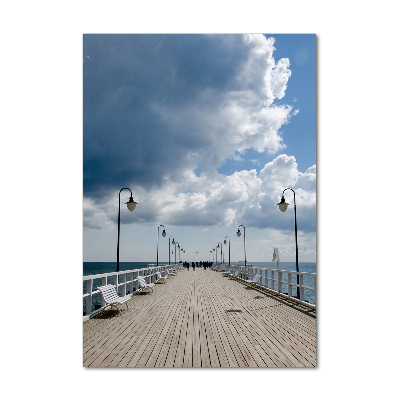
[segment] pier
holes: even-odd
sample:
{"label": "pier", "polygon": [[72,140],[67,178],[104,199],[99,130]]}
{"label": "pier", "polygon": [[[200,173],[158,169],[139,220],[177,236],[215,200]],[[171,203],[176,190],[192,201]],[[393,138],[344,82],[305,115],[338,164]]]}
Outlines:
{"label": "pier", "polygon": [[[302,301],[296,301],[288,296],[261,286],[252,286],[238,279],[233,279],[213,270],[198,268],[194,270],[181,269],[175,277],[168,277],[166,284],[155,284],[153,293],[133,295],[128,302],[129,309],[121,307],[122,315],[114,311],[107,311],[83,322],[83,367],[316,367],[316,306]],[[93,282],[92,278],[84,277],[88,282],[89,292]],[[134,292],[134,278],[130,285]],[[125,291],[127,283],[122,282]]]}

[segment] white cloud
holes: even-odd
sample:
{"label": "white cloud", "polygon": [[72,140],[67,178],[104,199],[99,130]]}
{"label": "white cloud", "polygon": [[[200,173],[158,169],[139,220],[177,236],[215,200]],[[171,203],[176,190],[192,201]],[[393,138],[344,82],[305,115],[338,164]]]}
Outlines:
{"label": "white cloud", "polygon": [[[258,175],[256,170],[246,170],[238,171],[229,176],[225,176],[214,171],[203,173],[198,177],[192,172],[188,171],[179,183],[170,180],[166,181],[163,187],[154,189],[149,191],[139,187],[133,195],[140,194],[141,201],[132,214],[124,223],[162,221],[167,225],[180,225],[209,226],[224,225],[229,226],[241,223],[260,228],[293,229],[293,216],[291,211],[282,214],[276,205],[279,201],[283,190],[287,187],[292,187],[296,192],[296,200],[299,230],[310,231],[315,231],[316,219],[316,195],[315,191],[316,177],[315,166],[310,167],[304,174],[298,171],[295,157],[283,154],[266,164]],[[102,224],[106,214],[110,220],[116,221],[116,201],[115,196],[97,207],[98,214],[103,216]],[[285,195],[288,202],[292,203],[291,191],[286,191]],[[88,202],[88,209],[92,214],[95,208],[92,202]]]}
{"label": "white cloud", "polygon": [[292,114],[292,116],[294,116],[298,114],[300,110],[296,109],[298,110],[294,110]]}

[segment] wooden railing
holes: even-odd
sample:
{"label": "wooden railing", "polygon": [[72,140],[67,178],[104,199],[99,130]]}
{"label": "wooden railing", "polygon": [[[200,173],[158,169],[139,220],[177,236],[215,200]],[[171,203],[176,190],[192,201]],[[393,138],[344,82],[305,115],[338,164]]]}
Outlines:
{"label": "wooden railing", "polygon": [[[143,276],[147,283],[153,283],[157,281],[156,276],[157,272],[163,272],[167,269],[173,268],[178,269],[182,269],[182,264],[159,265],[158,267],[154,264],[148,264],[145,268],[115,272],[93,275],[83,276],[83,282],[86,282],[86,293],[83,294],[83,299],[85,303],[85,315],[87,316],[92,312],[94,295],[99,294],[100,290],[94,290],[94,280],[101,279],[101,284],[99,280],[96,286],[103,286],[107,284],[112,284],[117,287],[117,292],[123,292],[119,295],[125,296],[126,295],[132,295],[139,289],[138,278],[139,276]],[[101,299],[101,308],[105,305],[103,297]],[[109,283],[108,279],[113,276],[113,281]],[[119,282],[120,275],[122,278],[122,282]]]}

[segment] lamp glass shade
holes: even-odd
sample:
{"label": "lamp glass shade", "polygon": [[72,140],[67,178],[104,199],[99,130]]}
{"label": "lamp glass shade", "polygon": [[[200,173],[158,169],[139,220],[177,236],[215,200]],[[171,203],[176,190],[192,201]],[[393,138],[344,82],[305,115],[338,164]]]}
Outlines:
{"label": "lamp glass shade", "polygon": [[289,203],[286,203],[284,200],[282,203],[282,201],[279,203],[276,204],[280,207],[279,208],[282,212],[286,211],[287,207],[288,207]]}
{"label": "lamp glass shade", "polygon": [[127,203],[125,203],[130,211],[132,212],[135,208],[138,203],[134,201],[132,197],[131,197]]}
{"label": "lamp glass shade", "polygon": [[174,237],[172,242],[173,246],[175,244]]}
{"label": "lamp glass shade", "polygon": [[162,233],[162,236],[165,237],[166,235],[165,228]]}
{"label": "lamp glass shade", "polygon": [[219,248],[220,247],[218,243],[217,248]]}
{"label": "lamp glass shade", "polygon": [[228,241],[224,240],[224,244],[227,244],[227,242]]}
{"label": "lamp glass shade", "polygon": [[241,235],[241,233],[239,229],[238,228],[237,236],[240,237]]}

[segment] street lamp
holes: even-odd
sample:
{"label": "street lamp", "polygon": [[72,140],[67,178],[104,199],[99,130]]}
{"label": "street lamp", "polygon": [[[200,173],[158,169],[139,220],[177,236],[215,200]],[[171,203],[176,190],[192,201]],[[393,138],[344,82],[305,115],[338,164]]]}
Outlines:
{"label": "street lamp", "polygon": [[221,256],[220,262],[222,265],[222,242],[218,242],[217,248],[219,248],[220,247],[219,244],[221,244]]}
{"label": "street lamp", "polygon": [[171,244],[170,239],[172,236],[170,236],[169,239],[169,266],[171,264],[170,261],[170,253],[171,255],[170,244]]}
{"label": "street lamp", "polygon": [[180,247],[181,249],[179,242],[176,244],[178,244],[179,258],[179,263],[180,261]]}
{"label": "street lamp", "polygon": [[245,263],[245,269],[246,267],[246,254],[245,239],[245,229],[244,225],[240,225],[239,225],[237,233],[237,236],[240,237],[241,235],[240,228],[239,230],[240,226],[242,226],[244,229],[244,247]]}
{"label": "street lamp", "polygon": [[[132,191],[128,188],[122,188],[119,192],[119,203],[118,222],[118,233],[117,252],[117,272],[119,272],[119,250],[120,230],[120,195],[121,191],[125,189],[130,191],[131,193],[131,195],[128,202],[126,203],[125,203],[130,211],[132,212],[135,208],[138,203],[134,201],[132,195]],[[118,287],[118,282],[117,285],[117,289]]]}
{"label": "street lamp", "polygon": [[[282,212],[286,211],[287,207],[288,207],[289,203],[286,203],[284,196],[284,192],[289,189],[293,192],[294,198],[294,205],[295,225],[295,234],[296,254],[296,271],[299,272],[298,261],[298,255],[297,234],[297,224],[296,209],[295,196],[295,192],[294,190],[290,188],[285,188],[282,193],[282,197],[280,203],[277,203],[277,204]],[[297,274],[297,298],[301,299],[300,298],[299,281],[299,274]]]}
{"label": "street lamp", "polygon": [[[158,227],[157,242],[157,268],[158,266],[158,256],[159,240],[159,227],[162,227],[160,226],[164,227],[165,226],[160,224]],[[162,236],[165,237],[166,235],[165,229],[163,229]]]}
{"label": "street lamp", "polygon": [[176,243],[174,239],[174,237],[172,243],[174,246],[175,244],[175,265],[176,263]]}
{"label": "street lamp", "polygon": [[227,244],[226,238],[228,237],[229,241],[229,266],[230,264],[230,240],[229,236],[225,236],[224,244]]}
{"label": "street lamp", "polygon": [[[215,250],[215,246],[212,250],[214,252]],[[214,254],[213,252],[213,263],[214,261]]]}

